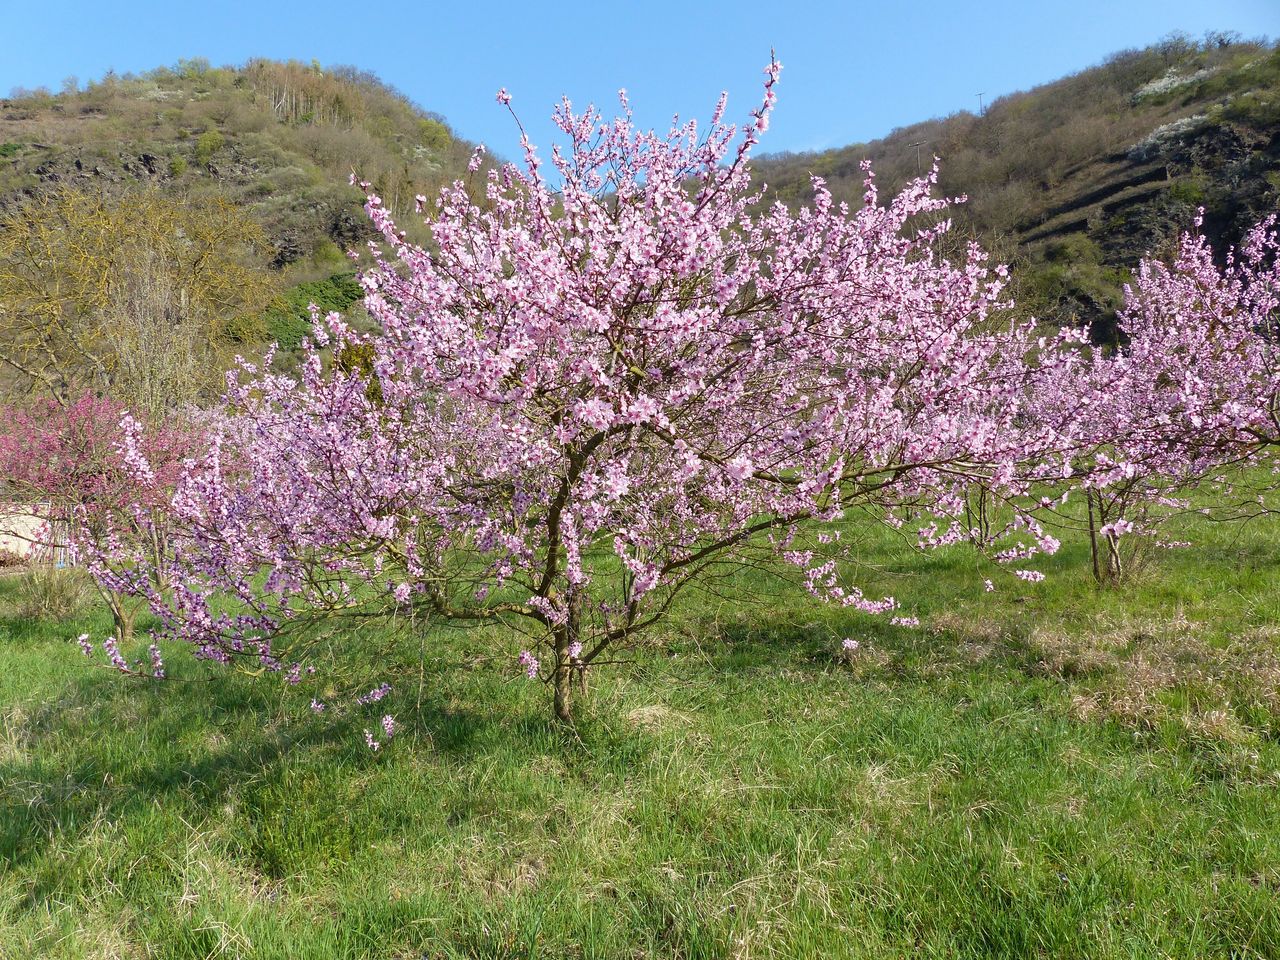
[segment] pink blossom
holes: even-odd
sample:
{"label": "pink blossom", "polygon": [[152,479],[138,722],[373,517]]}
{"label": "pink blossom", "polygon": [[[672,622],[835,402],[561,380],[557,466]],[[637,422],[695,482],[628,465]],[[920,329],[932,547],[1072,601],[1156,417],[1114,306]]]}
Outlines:
{"label": "pink blossom", "polygon": [[368,705],[379,701],[385,698],[392,690],[391,685],[385,682],[377,687],[356,698],[356,702],[360,705]]}
{"label": "pink blossom", "polygon": [[1099,528],[1099,533],[1106,538],[1107,536],[1117,538],[1133,531],[1135,526],[1132,522],[1122,519],[1118,519]]}
{"label": "pink blossom", "polygon": [[[1020,559],[1058,546],[1033,517],[1042,488],[1081,447],[1079,411],[1066,402],[1084,364],[1077,332],[1046,336],[1009,306],[1006,273],[978,246],[949,238],[952,201],[936,195],[936,169],[883,198],[867,165],[861,205],[842,205],[819,178],[804,209],[777,203],[751,177],[751,159],[776,105],[780,64],[766,68],[762,97],[739,125],[725,122],[721,100],[710,125],[678,120],[661,132],[638,127],[625,102],[616,118],[562,101],[552,117],[560,141],[544,161],[525,135],[521,159],[451,183],[424,210],[430,243],[417,246],[366,184],[366,211],[379,235],[361,277],[370,332],[319,319],[294,377],[246,362],[230,375],[218,429],[137,514],[140,530],[163,528],[172,553],[154,564],[125,551],[102,550],[104,572],[148,602],[166,637],[187,642],[203,660],[281,667],[308,626],[370,613],[362,598],[390,595],[443,622],[492,624],[558,650],[580,643],[595,653],[661,621],[679,591],[739,564],[790,566],[813,598],[873,616],[896,610],[894,597],[871,598],[851,579],[861,545],[828,534],[853,511],[897,525],[924,515],[922,544],[968,545]],[[1009,522],[986,529],[965,520],[978,493]],[[353,349],[370,361],[358,372],[332,361]],[[526,649],[519,664],[534,679],[542,664]],[[570,658],[557,658],[553,672],[577,669]]]}
{"label": "pink blossom", "polygon": [[528,650],[522,650],[519,656],[518,661],[523,668],[528,678],[533,679],[537,678],[540,666],[539,660]]}
{"label": "pink blossom", "polygon": [[148,653],[151,664],[151,676],[155,678],[163,678],[166,676],[164,664],[161,653],[158,646],[153,643],[148,647]]}
{"label": "pink blossom", "polygon": [[730,460],[726,467],[726,472],[730,478],[738,482],[744,481],[752,475],[754,467],[750,459],[744,456],[740,456]]}

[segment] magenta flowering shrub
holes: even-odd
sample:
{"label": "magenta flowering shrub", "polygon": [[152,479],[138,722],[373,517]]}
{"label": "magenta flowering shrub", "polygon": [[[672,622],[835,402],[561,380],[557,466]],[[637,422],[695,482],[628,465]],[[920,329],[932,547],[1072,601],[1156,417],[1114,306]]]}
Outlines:
{"label": "magenta flowering shrub", "polygon": [[[444,189],[429,218],[431,246],[410,245],[374,192],[366,207],[383,238],[361,280],[378,334],[357,335],[333,315],[320,323],[297,380],[246,363],[229,381],[226,418],[179,482],[165,512],[176,531],[166,594],[139,581],[170,636],[192,643],[199,657],[297,675],[308,625],[350,613],[508,623],[530,636],[520,666],[553,684],[556,716],[569,719],[572,682],[607,650],[661,619],[679,592],[748,561],[795,569],[815,597],[873,614],[894,610],[895,599],[867,597],[842,574],[838,520],[854,508],[896,524],[924,510],[936,519],[921,539],[937,544],[976,539],[964,515],[975,489],[999,502],[1021,502],[1036,479],[1062,475],[1074,428],[1068,417],[1030,416],[1029,398],[1044,372],[1068,361],[1072,335],[1037,342],[1030,323],[1013,320],[1002,297],[1007,273],[973,243],[958,263],[938,252],[950,202],[933,196],[936,171],[884,203],[868,170],[863,206],[838,205],[816,177],[812,207],[790,211],[751,179],[748,161],[773,108],[779,65],[768,68],[763,102],[742,128],[725,122],[723,96],[707,126],[677,120],[665,134],[635,127],[624,93],[615,119],[562,102],[553,115],[565,142],[545,158],[523,137],[524,161],[496,169]],[[1029,536],[1009,557],[1057,548],[1022,506],[1011,522],[976,537],[985,546],[1013,528]]]}

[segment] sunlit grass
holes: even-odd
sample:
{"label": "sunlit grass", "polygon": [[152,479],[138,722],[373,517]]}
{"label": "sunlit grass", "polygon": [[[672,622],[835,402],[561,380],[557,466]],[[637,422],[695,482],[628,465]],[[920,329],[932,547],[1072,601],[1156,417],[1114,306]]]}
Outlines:
{"label": "sunlit grass", "polygon": [[[1225,526],[1193,521],[1195,548],[1162,553],[1133,584],[1100,590],[1088,577],[1088,546],[1070,539],[1039,586],[1003,579],[993,594],[980,586],[990,571],[964,550],[912,555],[886,533],[866,531],[858,582],[872,596],[893,592],[923,624],[916,630],[815,605],[798,590],[749,573],[732,584],[739,602],[690,596],[665,630],[593,678],[574,733],[552,723],[545,689],[518,674],[519,638],[447,629],[400,641],[379,671],[397,689],[382,705],[340,720],[304,709],[324,679],[294,691],[173,661],[174,674],[207,680],[146,685],[90,668],[70,637],[107,628],[105,618],[53,625],[6,618],[0,628],[0,957],[953,957],[1262,957],[1280,953],[1280,523]],[[402,721],[402,733],[375,755],[362,741],[385,707]],[[861,648],[846,659],[839,640],[849,635]]]}

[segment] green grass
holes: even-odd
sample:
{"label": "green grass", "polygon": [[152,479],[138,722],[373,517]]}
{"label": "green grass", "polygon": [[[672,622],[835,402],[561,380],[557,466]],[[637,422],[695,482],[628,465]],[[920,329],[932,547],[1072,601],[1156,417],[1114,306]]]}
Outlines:
{"label": "green grass", "polygon": [[[402,640],[376,677],[390,677],[403,733],[374,755],[361,742],[383,706],[341,721],[300,709],[315,692],[173,664],[175,673],[209,682],[142,684],[89,668],[69,637],[106,621],[55,624],[0,620],[0,957],[290,958],[1259,957],[1280,956],[1280,522],[1194,527],[1195,548],[1162,553],[1133,585],[1100,591],[1087,579],[1087,550],[1075,541],[1044,566],[1051,579],[1036,586],[1008,580],[984,594],[985,570],[963,551],[915,556],[868,532],[860,580],[873,596],[890,590],[924,623],[916,630],[820,607],[753,574],[736,583],[740,604],[692,598],[649,644],[594,675],[575,735],[551,724],[545,690],[517,674],[515,638],[451,630]],[[862,648],[844,659],[840,637],[857,636]]]}

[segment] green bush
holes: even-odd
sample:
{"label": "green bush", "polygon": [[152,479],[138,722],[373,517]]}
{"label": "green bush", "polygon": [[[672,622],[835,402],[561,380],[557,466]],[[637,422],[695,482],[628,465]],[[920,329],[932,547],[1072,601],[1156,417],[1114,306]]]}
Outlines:
{"label": "green bush", "polygon": [[303,338],[309,335],[311,330],[309,304],[314,303],[322,313],[346,310],[363,297],[363,291],[352,273],[339,273],[322,280],[299,284],[275,299],[265,313],[268,336],[286,350],[296,349]]}
{"label": "green bush", "polygon": [[14,142],[6,142],[0,145],[0,158],[7,158],[15,155],[22,149],[22,144]]}
{"label": "green bush", "polygon": [[311,255],[311,261],[314,266],[320,269],[328,269],[332,270],[340,268],[346,264],[347,259],[341,248],[331,240],[325,238],[317,244]]}
{"label": "green bush", "polygon": [[188,166],[186,160],[181,157],[172,157],[169,163],[169,171],[172,177],[181,177],[186,171]]}
{"label": "green bush", "polygon": [[1205,204],[1206,194],[1203,182],[1193,179],[1182,179],[1174,182],[1169,188],[1169,196],[1190,206],[1197,207]]}
{"label": "green bush", "polygon": [[452,137],[448,128],[445,124],[435,119],[428,118],[419,121],[418,140],[420,145],[430,150],[437,151],[446,149],[452,141]]}
{"label": "green bush", "polygon": [[197,138],[195,153],[197,162],[201,165],[207,165],[211,160],[214,154],[225,145],[225,141],[221,133],[216,130],[207,130]]}

